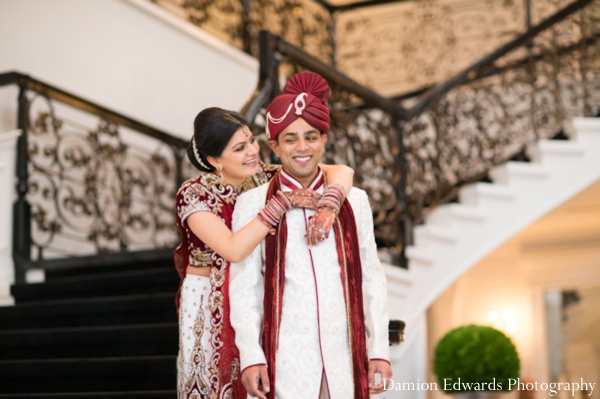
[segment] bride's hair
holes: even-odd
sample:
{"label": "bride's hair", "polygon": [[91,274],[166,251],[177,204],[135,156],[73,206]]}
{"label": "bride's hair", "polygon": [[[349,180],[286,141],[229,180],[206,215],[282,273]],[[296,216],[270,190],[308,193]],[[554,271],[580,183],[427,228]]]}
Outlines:
{"label": "bride's hair", "polygon": [[239,128],[248,125],[244,117],[237,112],[225,110],[215,107],[202,110],[196,117],[194,121],[194,133],[187,149],[187,155],[191,163],[199,170],[205,172],[211,172],[216,169],[208,162],[207,157],[212,157],[216,158],[220,157],[223,151],[232,137]]}

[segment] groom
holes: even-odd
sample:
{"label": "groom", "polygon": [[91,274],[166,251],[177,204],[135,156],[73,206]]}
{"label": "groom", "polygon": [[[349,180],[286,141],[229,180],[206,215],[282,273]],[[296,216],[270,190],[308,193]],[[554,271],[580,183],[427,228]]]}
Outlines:
{"label": "groom", "polygon": [[[231,322],[236,334],[236,344],[240,352],[242,381],[250,396],[261,398],[295,399],[300,398],[363,399],[383,391],[383,381],[392,377],[389,363],[387,297],[385,276],[377,256],[371,211],[366,193],[353,187],[339,210],[332,234],[322,243],[309,248],[305,237],[313,210],[297,208],[290,210],[282,221],[244,261],[231,265],[230,282]],[[329,114],[326,102],[330,89],[322,77],[313,73],[301,73],[291,78],[280,95],[267,108],[266,122],[271,148],[281,160],[283,169],[271,182],[238,196],[231,227],[236,231],[256,217],[266,201],[280,189],[285,192],[307,187],[323,194],[325,179],[318,165],[322,157],[329,127]],[[380,374],[382,380],[375,382],[375,373]]]}

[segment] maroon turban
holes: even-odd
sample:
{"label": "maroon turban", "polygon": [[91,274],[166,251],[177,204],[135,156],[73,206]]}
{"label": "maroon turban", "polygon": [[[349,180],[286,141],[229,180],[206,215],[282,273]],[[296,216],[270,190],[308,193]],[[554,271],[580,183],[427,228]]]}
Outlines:
{"label": "maroon turban", "polygon": [[266,119],[266,131],[272,141],[288,126],[296,120],[301,117],[310,125],[317,129],[322,133],[327,133],[329,130],[329,110],[327,105],[327,101],[329,93],[329,88],[324,78],[317,74],[312,72],[302,72],[291,77],[283,89],[283,93],[278,96],[271,102],[267,108]]}

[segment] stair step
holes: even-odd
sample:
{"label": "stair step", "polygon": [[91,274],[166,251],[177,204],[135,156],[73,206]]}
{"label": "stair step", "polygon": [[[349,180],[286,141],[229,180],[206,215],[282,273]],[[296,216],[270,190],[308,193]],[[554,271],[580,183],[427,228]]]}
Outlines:
{"label": "stair step", "polygon": [[147,260],[135,262],[121,263],[123,262],[115,262],[107,265],[95,266],[85,266],[85,260],[82,261],[81,265],[70,267],[50,269],[45,269],[45,277],[46,281],[51,281],[55,279],[59,279],[69,277],[78,277],[95,274],[114,273],[141,270],[149,270],[159,268],[170,268],[174,271],[174,265],[172,256],[167,258],[163,257],[160,257],[154,260]]}
{"label": "stair step", "polygon": [[63,300],[39,302],[31,302],[9,307],[0,308],[0,331],[5,330],[40,328],[80,327],[86,326],[127,325],[150,323],[176,323],[177,319],[174,304],[175,292],[143,295],[120,296],[116,297]]}
{"label": "stair step", "polygon": [[0,386],[4,393],[31,393],[74,392],[81,391],[81,386],[92,392],[169,390],[176,388],[176,356],[131,357],[84,359],[23,360],[0,361]]}
{"label": "stair step", "polygon": [[574,118],[572,122],[574,128],[576,132],[576,141],[587,148],[591,145],[593,146],[597,145],[600,141],[600,117],[595,117],[593,118],[587,117],[583,118]]}
{"label": "stair step", "polygon": [[86,274],[82,276],[56,277],[43,283],[29,284],[16,284],[11,287],[11,293],[17,303],[35,301],[108,296],[131,295],[149,293],[163,293],[167,292],[176,293],[179,282],[179,277],[173,267],[158,268],[98,274]]}
{"label": "stair step", "polygon": [[448,228],[440,226],[433,225],[429,225],[427,228],[427,233],[429,237],[439,241],[443,241],[449,243],[456,243],[457,239],[456,235]]}
{"label": "stair step", "polygon": [[486,217],[485,218],[485,213],[476,208],[460,204],[450,204],[449,206],[451,213],[454,218],[471,220],[472,221],[477,221],[481,222],[485,221]]}
{"label": "stair step", "polygon": [[457,239],[451,230],[445,227],[437,225],[430,225],[427,224],[414,227],[414,232],[415,242],[416,246],[423,246],[428,244],[432,240],[446,243],[451,244],[455,243]]}
{"label": "stair step", "polygon": [[477,206],[481,198],[488,198],[504,200],[515,200],[517,197],[515,193],[509,188],[502,185],[486,183],[475,183],[477,184],[470,185],[460,189],[459,193],[460,203],[464,205]]}
{"label": "stair step", "polygon": [[154,391],[144,391],[122,392],[75,392],[69,393],[65,392],[59,393],[37,393],[15,394],[0,394],[0,399],[77,399],[81,398],[86,399],[143,399],[147,398],[152,399],[171,399],[175,398],[177,393],[176,390],[156,390]]}
{"label": "stair step", "polygon": [[538,164],[518,162],[509,162],[505,165],[511,175],[515,175],[541,178],[548,177],[550,173],[548,169],[542,165]]}
{"label": "stair step", "polygon": [[594,133],[600,133],[600,117],[575,117],[572,121],[573,126],[578,133],[582,131],[590,131]]}
{"label": "stair step", "polygon": [[485,221],[485,214],[475,207],[461,204],[445,204],[432,210],[426,219],[426,223],[429,225],[451,226],[456,219],[474,221]]}
{"label": "stair step", "polygon": [[489,173],[495,183],[504,185],[509,184],[511,176],[534,178],[547,178],[550,174],[547,168],[540,164],[517,162],[506,162],[508,163],[495,168],[491,171]]}
{"label": "stair step", "polygon": [[584,153],[585,149],[582,145],[576,142],[568,141],[544,140],[539,142],[538,146],[542,154],[569,155],[580,155]]}
{"label": "stair step", "polygon": [[419,247],[413,246],[407,246],[405,252],[408,259],[413,262],[415,261],[421,264],[427,265],[428,266],[434,263],[435,259],[429,254],[429,252]]}
{"label": "stair step", "polygon": [[177,353],[178,349],[178,323],[164,323],[126,326],[111,326],[55,329],[36,329],[0,331],[0,360],[67,358],[122,356],[146,356],[169,355]]}

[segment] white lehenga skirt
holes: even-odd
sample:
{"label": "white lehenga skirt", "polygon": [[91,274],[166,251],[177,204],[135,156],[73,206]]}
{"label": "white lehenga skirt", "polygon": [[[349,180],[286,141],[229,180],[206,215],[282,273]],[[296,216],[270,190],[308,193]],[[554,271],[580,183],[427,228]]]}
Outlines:
{"label": "white lehenga skirt", "polygon": [[210,375],[209,366],[212,356],[210,312],[208,299],[211,292],[211,286],[209,277],[192,275],[187,275],[184,279],[181,290],[179,316],[179,336],[178,373],[178,398],[183,399],[208,397],[210,390],[209,379]]}

